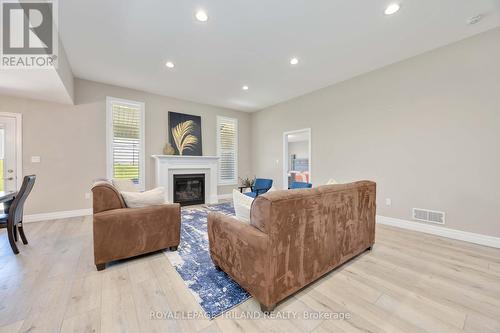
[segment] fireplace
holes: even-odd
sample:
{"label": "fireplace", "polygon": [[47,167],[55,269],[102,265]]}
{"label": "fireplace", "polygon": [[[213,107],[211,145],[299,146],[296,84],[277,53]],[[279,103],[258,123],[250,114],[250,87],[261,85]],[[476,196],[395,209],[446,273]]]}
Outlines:
{"label": "fireplace", "polygon": [[205,174],[204,186],[205,190],[204,197],[204,203],[214,204],[218,204],[218,162],[219,158],[215,156],[202,156],[154,155],[152,157],[155,161],[155,186],[161,186],[165,188],[165,200],[169,202],[174,202],[174,187],[173,176],[177,174]]}
{"label": "fireplace", "polygon": [[174,203],[180,203],[182,207],[188,205],[205,204],[205,174],[173,174],[173,181]]}

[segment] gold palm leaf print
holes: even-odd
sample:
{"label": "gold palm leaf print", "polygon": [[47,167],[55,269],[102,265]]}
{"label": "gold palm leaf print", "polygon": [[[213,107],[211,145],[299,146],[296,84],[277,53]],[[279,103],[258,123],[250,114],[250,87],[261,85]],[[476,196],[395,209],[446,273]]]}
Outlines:
{"label": "gold palm leaf print", "polygon": [[192,134],[190,134],[194,132],[196,124],[191,120],[187,120],[189,121],[182,122],[172,129],[172,133],[174,140],[174,142],[179,152],[179,155],[183,155],[184,150],[193,150],[198,142],[198,138]]}

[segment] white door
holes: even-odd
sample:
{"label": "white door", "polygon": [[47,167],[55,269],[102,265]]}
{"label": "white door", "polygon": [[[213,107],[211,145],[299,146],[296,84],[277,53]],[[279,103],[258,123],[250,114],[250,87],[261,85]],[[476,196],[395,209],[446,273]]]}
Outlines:
{"label": "white door", "polygon": [[8,192],[17,190],[17,148],[17,134],[16,117],[4,116],[0,116],[0,191]]}

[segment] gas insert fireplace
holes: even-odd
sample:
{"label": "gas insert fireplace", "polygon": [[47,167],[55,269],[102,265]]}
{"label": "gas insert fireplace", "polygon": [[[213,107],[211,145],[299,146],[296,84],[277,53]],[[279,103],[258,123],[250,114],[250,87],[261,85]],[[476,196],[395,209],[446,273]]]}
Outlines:
{"label": "gas insert fireplace", "polygon": [[174,202],[179,203],[183,206],[191,205],[204,204],[205,202],[205,174],[175,174],[173,180]]}

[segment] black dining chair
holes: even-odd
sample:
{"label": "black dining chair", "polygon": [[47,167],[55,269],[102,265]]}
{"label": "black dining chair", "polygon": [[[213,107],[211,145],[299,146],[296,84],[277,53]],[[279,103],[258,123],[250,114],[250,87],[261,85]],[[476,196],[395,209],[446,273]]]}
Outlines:
{"label": "black dining chair", "polygon": [[36,177],[35,175],[29,175],[24,177],[22,185],[19,191],[11,203],[7,213],[0,214],[0,228],[7,228],[9,242],[15,255],[19,253],[16,243],[18,239],[18,231],[23,243],[24,244],[28,244],[23,228],[23,212],[24,204],[34,185]]}

